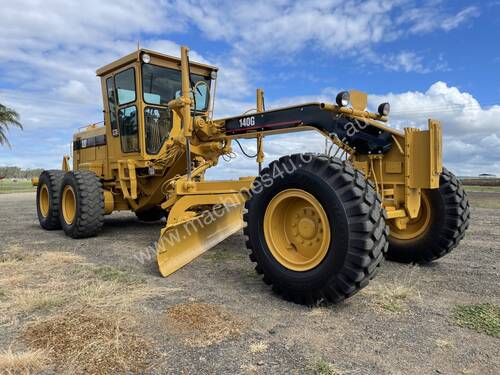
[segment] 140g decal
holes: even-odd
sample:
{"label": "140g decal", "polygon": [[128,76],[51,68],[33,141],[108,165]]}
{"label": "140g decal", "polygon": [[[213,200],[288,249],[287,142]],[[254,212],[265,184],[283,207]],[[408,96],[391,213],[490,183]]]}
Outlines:
{"label": "140g decal", "polygon": [[240,128],[250,127],[255,125],[255,116],[252,116],[248,117],[239,119],[239,122]]}

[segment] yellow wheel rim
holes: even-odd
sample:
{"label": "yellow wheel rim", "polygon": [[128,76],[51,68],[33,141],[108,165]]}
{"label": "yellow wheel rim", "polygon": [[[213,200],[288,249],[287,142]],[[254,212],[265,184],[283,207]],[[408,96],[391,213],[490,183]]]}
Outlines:
{"label": "yellow wheel rim", "polygon": [[277,194],[269,203],[264,216],[264,233],[266,242],[274,258],[283,266],[294,271],[307,271],[319,265],[326,255],[329,249],[331,234],[329,221],[323,207],[315,197],[306,191],[298,189],[288,189]]}
{"label": "yellow wheel rim", "polygon": [[45,185],[45,184],[41,186],[39,198],[39,206],[41,214],[44,218],[48,216],[49,212],[50,203],[49,198],[49,193],[47,185]]}
{"label": "yellow wheel rim", "polygon": [[390,236],[396,239],[401,240],[411,240],[416,238],[424,234],[430,225],[432,216],[432,212],[429,199],[425,193],[422,194],[421,205],[420,210],[418,216],[414,219],[410,219],[405,230],[398,229],[395,225],[390,222]]}
{"label": "yellow wheel rim", "polygon": [[69,225],[73,224],[76,214],[76,199],[74,191],[71,186],[68,185],[63,188],[62,203],[62,211],[65,222]]}

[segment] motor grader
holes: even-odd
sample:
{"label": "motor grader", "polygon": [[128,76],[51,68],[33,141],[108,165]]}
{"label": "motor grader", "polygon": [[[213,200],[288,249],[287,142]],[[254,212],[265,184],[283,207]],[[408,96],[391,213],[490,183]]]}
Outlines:
{"label": "motor grader", "polygon": [[[96,71],[101,80],[104,109],[104,127],[94,123],[74,135],[71,171],[68,156],[63,157],[62,170],[45,170],[37,181],[37,212],[41,227],[48,230],[61,229],[72,238],[95,236],[104,224],[104,216],[119,210],[131,210],[143,221],[167,220],[156,246],[159,271],[164,277],[171,274],[229,236],[243,229],[251,259],[266,283],[288,300],[308,305],[321,300],[339,302],[365,287],[376,273],[383,258],[406,263],[426,263],[442,257],[458,245],[468,227],[469,211],[467,196],[456,177],[442,166],[442,133],[439,121],[429,120],[427,131],[409,127],[399,131],[387,125],[390,108],[388,103],[381,104],[376,112],[367,112],[367,95],[355,90],[340,92],[333,103],[308,103],[266,110],[263,90],[257,89],[255,109],[236,116],[214,120],[213,113],[218,67],[189,61],[188,48],[182,46],[180,59],[142,48]],[[265,137],[277,134],[310,130],[320,132],[329,142],[330,148],[319,154],[298,153],[277,159],[263,168]],[[233,155],[233,146],[241,146],[239,139],[255,139],[256,159],[259,171],[257,176],[221,181],[205,180],[205,172],[218,164],[219,160]]]}

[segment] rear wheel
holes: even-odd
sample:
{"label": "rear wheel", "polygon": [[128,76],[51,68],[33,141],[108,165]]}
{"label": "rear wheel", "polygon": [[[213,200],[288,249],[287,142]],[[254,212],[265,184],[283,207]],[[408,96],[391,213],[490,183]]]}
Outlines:
{"label": "rear wheel", "polygon": [[64,231],[67,235],[73,238],[83,238],[93,236],[102,228],[104,220],[104,202],[102,186],[101,182],[93,172],[87,171],[75,171],[66,173],[63,179],[61,187],[59,215],[61,224]]}
{"label": "rear wheel", "polygon": [[65,172],[58,170],[48,170],[42,172],[39,178],[37,189],[37,214],[41,227],[47,230],[61,229],[59,217],[59,198],[60,186],[65,173]]}
{"label": "rear wheel", "polygon": [[244,218],[247,225],[244,230],[248,238],[247,245],[250,251],[250,259],[257,263],[256,271],[264,275],[265,283],[272,284],[275,291],[282,294],[287,300],[310,305],[322,299],[338,303],[363,288],[376,273],[386,248],[388,231],[385,222],[385,213],[381,207],[381,201],[375,192],[372,184],[366,180],[361,172],[353,168],[350,163],[322,156],[304,155],[291,155],[271,163],[256,179],[253,186],[251,199],[247,200]]}
{"label": "rear wheel", "polygon": [[402,230],[393,225],[390,226],[389,248],[387,254],[389,260],[405,263],[427,263],[440,258],[452,251],[462,239],[469,225],[470,211],[467,195],[460,182],[450,171],[444,168],[440,180],[440,189],[423,190],[421,208],[417,218],[410,220],[406,229]]}

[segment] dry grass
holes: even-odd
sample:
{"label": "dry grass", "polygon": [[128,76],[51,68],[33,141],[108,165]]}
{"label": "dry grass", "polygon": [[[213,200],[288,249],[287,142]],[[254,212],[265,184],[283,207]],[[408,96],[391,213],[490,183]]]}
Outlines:
{"label": "dry grass", "polygon": [[129,315],[121,314],[111,311],[96,310],[91,308],[83,308],[76,310],[72,310],[64,313],[29,325],[22,339],[31,347],[39,350],[47,348],[57,371],[73,374],[84,374],[88,373],[97,374],[140,373],[147,369],[154,352],[152,343],[145,340],[139,332]]}
{"label": "dry grass", "polygon": [[311,317],[322,317],[328,314],[330,310],[324,307],[314,307],[310,309],[307,314]]}
{"label": "dry grass", "polygon": [[491,193],[483,193],[485,194],[476,193],[476,194],[472,192],[468,194],[470,204],[472,208],[479,208],[496,209],[500,209],[500,200],[499,198],[500,194],[496,193],[495,194]]}
{"label": "dry grass", "polygon": [[[134,309],[149,299],[179,290],[174,288],[160,287],[152,287],[143,282],[135,282],[135,277],[129,277],[125,271],[116,272],[112,267],[104,267],[89,263],[82,256],[67,252],[46,252],[34,255],[28,252],[23,258],[8,252],[4,265],[10,265],[0,269],[0,329],[7,327],[20,333],[25,331],[22,338],[36,354],[47,348],[48,362],[57,372],[105,374],[118,373],[145,373],[150,360],[157,357],[153,352],[153,345],[144,340],[133,322],[124,313],[117,315],[117,311],[129,311],[128,316],[138,316]],[[33,370],[21,370],[22,373],[38,372],[33,366]],[[35,323],[31,323],[26,330],[25,322],[35,319]],[[2,359],[7,363],[7,352]],[[0,369],[0,374],[8,371]]]}
{"label": "dry grass", "polygon": [[11,308],[20,313],[30,313],[41,310],[49,310],[53,308],[61,306],[65,303],[66,299],[64,296],[56,293],[46,292],[48,293],[42,293],[38,290],[21,288],[15,290],[10,299]]}
{"label": "dry grass", "polygon": [[0,254],[0,267],[7,267],[12,265],[16,265],[17,263],[21,262],[27,258],[27,256],[18,245],[12,245],[8,247],[4,253]]}
{"label": "dry grass", "polygon": [[251,344],[250,343],[249,352],[252,354],[262,353],[268,350],[269,345],[267,342],[263,341],[259,341]]}
{"label": "dry grass", "polygon": [[173,329],[173,332],[182,338],[186,345],[194,347],[206,347],[220,342],[228,338],[236,336],[242,333],[243,326],[242,322],[227,311],[218,306],[202,303],[191,302],[191,303],[179,304],[167,310],[166,315],[166,325],[169,330]]}
{"label": "dry grass", "polygon": [[372,284],[361,292],[364,295],[369,296],[376,305],[385,311],[393,313],[403,313],[408,311],[408,302],[416,299],[420,299],[416,281],[418,278],[413,275],[416,267],[412,267],[389,283],[380,283],[375,280]]}
{"label": "dry grass", "polygon": [[26,283],[27,281],[27,276],[22,274],[16,274],[14,275],[8,275],[10,276],[5,275],[1,275],[0,278],[0,285],[1,285],[7,288],[18,286],[20,286]]}
{"label": "dry grass", "polygon": [[77,254],[66,252],[53,252],[49,251],[41,254],[39,262],[40,261],[44,263],[48,263],[50,265],[54,266],[71,263],[78,263],[85,262],[85,258]]}
{"label": "dry grass", "polygon": [[83,305],[101,307],[127,306],[138,301],[174,291],[177,289],[162,287],[156,287],[152,288],[145,284],[144,280],[129,272],[114,267],[97,265],[87,262],[83,256],[68,252],[44,252],[35,257],[29,254],[22,257],[17,256],[17,249],[9,249],[8,253],[4,254],[5,262],[0,264],[9,264],[9,267],[2,268],[0,274],[0,289],[3,293],[0,299],[0,326],[5,321],[12,321],[15,316],[24,315],[36,312],[43,313],[52,311],[56,308],[70,308]]}
{"label": "dry grass", "polygon": [[441,349],[449,349],[454,347],[453,342],[450,341],[445,339],[436,339],[435,341],[435,345]]}
{"label": "dry grass", "polygon": [[0,352],[0,373],[12,375],[19,374],[29,374],[38,372],[45,368],[48,364],[48,358],[46,350],[41,349],[32,351],[13,352],[10,348],[6,351]]}

